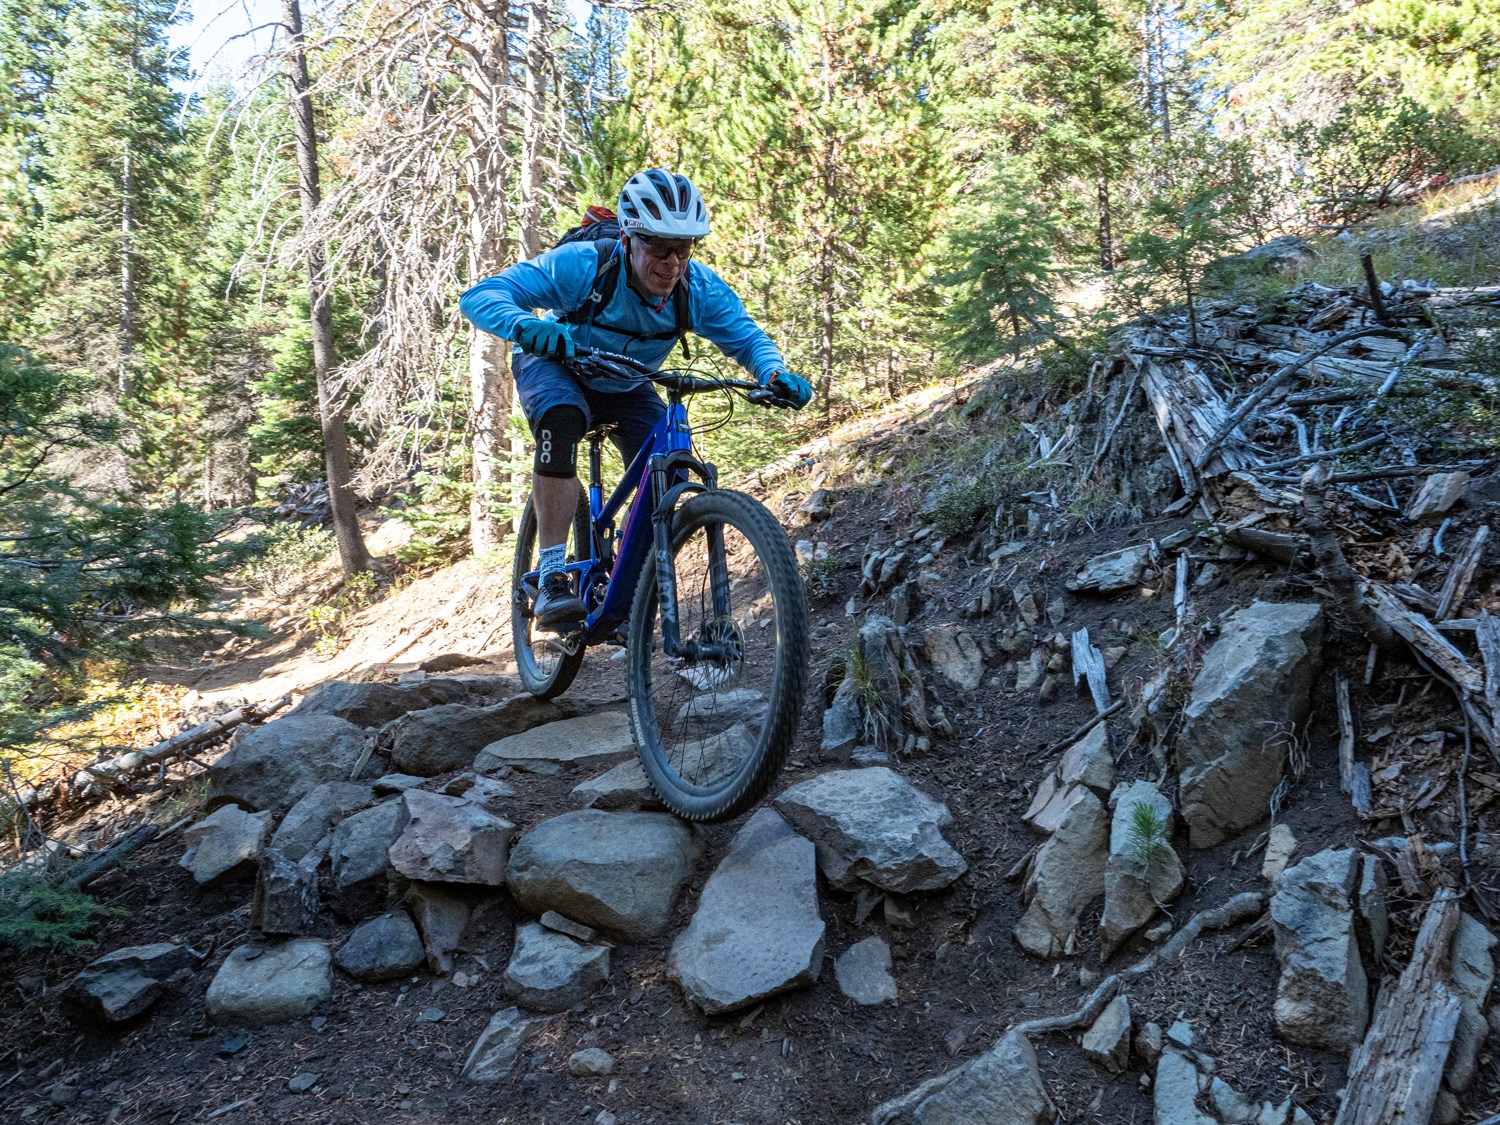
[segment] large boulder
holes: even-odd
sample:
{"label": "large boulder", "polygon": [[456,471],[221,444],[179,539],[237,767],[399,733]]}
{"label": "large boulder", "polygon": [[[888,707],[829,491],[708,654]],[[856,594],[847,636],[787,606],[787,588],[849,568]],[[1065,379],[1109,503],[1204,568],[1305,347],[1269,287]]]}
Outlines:
{"label": "large boulder", "polygon": [[816,845],[819,866],[831,884],[848,890],[866,884],[897,894],[945,888],[967,871],[966,862],[942,835],[941,829],[953,822],[947,807],[884,766],[831,772],[793,786],[775,798],[774,805],[787,821]]}
{"label": "large boulder", "polygon": [[544,724],[572,717],[579,713],[579,705],[568,701],[558,703],[537,699],[529,695],[519,695],[489,707],[473,707],[460,704],[449,704],[407,714],[394,728],[391,755],[396,766],[404,772],[426,777],[471,767],[479,751],[492,742]]}
{"label": "large boulder", "polygon": [[318,845],[332,829],[334,821],[369,806],[375,798],[372,786],[366,782],[331,782],[317,785],[293,805],[282,820],[271,839],[271,846],[293,863],[298,862]]}
{"label": "large boulder", "polygon": [[1322,608],[1312,603],[1256,603],[1229,616],[1195,680],[1175,747],[1180,774],[1180,807],[1194,848],[1213,846],[1265,818],[1286,756],[1286,737],[1307,717],[1311,687],[1320,667]]}
{"label": "large boulder", "polygon": [[345,719],[362,727],[378,727],[406,713],[439,705],[465,702],[469,694],[463,684],[451,679],[430,679],[414,684],[358,683],[327,681],[310,691],[288,717],[303,715],[330,715]]}
{"label": "large boulder", "polygon": [[1139,780],[1116,790],[1110,830],[1110,852],[1104,879],[1105,904],[1101,924],[1101,956],[1108,958],[1128,937],[1155,917],[1160,907],[1174,900],[1184,887],[1185,875],[1181,862],[1170,842],[1174,818],[1170,803],[1153,782]]}
{"label": "large boulder", "polygon": [[287,810],[318,784],[348,779],[364,751],[366,734],[359,726],[333,715],[288,716],[256,728],[238,728],[227,752],[210,767],[207,801],[212,808],[232,801],[250,810]]}
{"label": "large boulder", "polygon": [[1275,1026],[1283,1039],[1302,1046],[1347,1052],[1362,1038],[1369,1017],[1368,984],[1360,953],[1352,901],[1360,870],[1358,854],[1350,848],[1318,852],[1283,872],[1271,902],[1270,913],[1281,970],[1274,1007]]}
{"label": "large boulder", "polygon": [[512,849],[506,877],[512,894],[525,909],[538,915],[550,909],[626,941],[642,941],[666,932],[672,905],[698,858],[699,846],[690,828],[672,816],[648,813],[612,813],[591,809],[572,812],[543,821],[520,838]]}
{"label": "large boulder", "polygon": [[387,864],[389,849],[405,827],[407,816],[404,800],[396,797],[343,819],[334,831],[329,853],[335,892],[333,906],[345,917],[356,919],[378,913],[384,909],[388,888]]}
{"label": "large boulder", "polygon": [[178,864],[191,872],[198,885],[209,885],[236,877],[253,875],[260,855],[271,833],[272,814],[268,811],[249,813],[235,806],[223,806],[183,832],[187,847]]}
{"label": "large boulder", "polygon": [[956,1071],[946,1083],[916,1106],[912,1116],[919,1125],[1051,1125],[1058,1113],[1046,1092],[1031,1044],[1024,1035],[1006,1034],[988,1051]]}
{"label": "large boulder", "polygon": [[667,973],[680,984],[690,1000],[706,1013],[712,1015],[742,1008],[779,993],[816,982],[823,960],[825,925],[818,910],[816,850],[809,841],[794,834],[782,818],[764,807],[736,835],[727,854],[704,887],[690,925],[673,943]]}
{"label": "large boulder", "polygon": [[507,997],[523,1007],[541,1012],[562,1012],[583,1000],[609,977],[610,957],[608,947],[583,943],[532,922],[517,926],[514,948],[504,975],[504,989]]}
{"label": "large boulder", "polygon": [[410,879],[433,882],[502,886],[515,824],[486,810],[479,802],[465,797],[455,797],[411,788],[403,794],[408,818],[400,835],[388,850],[390,865],[399,874]]}
{"label": "large boulder", "polygon": [[625,711],[608,710],[547,724],[495,741],[484,747],[473,760],[473,767],[481,772],[507,766],[524,769],[590,769],[614,764],[635,755],[635,744],[628,715]]}
{"label": "large boulder", "polygon": [[326,945],[312,938],[297,938],[279,945],[243,945],[231,952],[210,984],[206,997],[207,1015],[215,1022],[260,1028],[294,1020],[311,1012],[331,996],[331,959]]}
{"label": "large boulder", "polygon": [[1108,841],[1108,815],[1101,801],[1084,787],[1079,786],[1079,797],[1067,810],[1057,830],[1038,851],[1022,893],[1029,906],[1015,929],[1015,937],[1024,949],[1036,956],[1051,959],[1063,956],[1084,912],[1103,894]]}

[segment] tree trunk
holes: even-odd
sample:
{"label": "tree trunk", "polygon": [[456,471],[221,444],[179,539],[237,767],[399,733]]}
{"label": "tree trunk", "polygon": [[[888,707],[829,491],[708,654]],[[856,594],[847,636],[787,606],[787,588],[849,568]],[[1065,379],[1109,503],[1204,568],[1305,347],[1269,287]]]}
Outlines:
{"label": "tree trunk", "polygon": [[[500,270],[506,251],[504,234],[509,220],[505,195],[504,144],[508,130],[507,91],[510,82],[508,16],[502,8],[482,31],[481,55],[470,81],[472,96],[485,102],[485,112],[476,116],[495,125],[494,135],[472,137],[466,177],[469,197],[469,281],[471,285]],[[488,333],[472,328],[469,343],[469,370],[472,492],[470,507],[470,545],[477,557],[495,552],[505,535],[496,511],[503,483],[508,423],[514,400],[514,385],[508,370],[509,343]]]}
{"label": "tree trunk", "polygon": [[[358,524],[345,415],[331,384],[332,372],[337,362],[332,331],[330,290],[323,247],[310,238],[307,250],[308,285],[313,359],[331,513],[343,571],[347,577],[371,569],[372,563]],[[304,232],[313,228],[320,197],[316,134],[299,0],[282,0],[282,22],[288,38],[287,61],[296,138],[301,208]]]}
{"label": "tree trunk", "polygon": [[541,179],[540,156],[546,120],[546,74],[549,45],[549,24],[545,0],[533,0],[527,10],[526,96],[523,114],[523,154],[520,171],[521,245],[523,256],[529,260],[541,253]]}
{"label": "tree trunk", "polygon": [[133,213],[134,179],[129,142],[124,145],[122,168],[121,238],[120,259],[121,282],[119,310],[120,349],[118,379],[118,399],[123,401],[131,395],[133,381],[135,322],[135,294],[132,238],[134,231]]}
{"label": "tree trunk", "polygon": [[1108,178],[1107,173],[1101,170],[1097,177],[1098,205],[1098,231],[1101,268],[1106,272],[1113,272],[1113,252],[1111,226],[1111,211]]}
{"label": "tree trunk", "polygon": [[834,289],[833,266],[835,232],[834,228],[836,139],[831,117],[835,93],[835,77],[832,58],[831,30],[824,29],[823,76],[824,148],[822,156],[821,189],[822,230],[819,249],[818,278],[820,305],[820,360],[821,412],[826,422],[830,415],[834,356]]}

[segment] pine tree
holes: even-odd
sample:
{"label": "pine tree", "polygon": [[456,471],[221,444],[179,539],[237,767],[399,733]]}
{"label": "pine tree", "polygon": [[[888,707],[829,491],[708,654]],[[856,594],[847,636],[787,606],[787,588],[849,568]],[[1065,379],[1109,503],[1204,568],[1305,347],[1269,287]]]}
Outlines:
{"label": "pine tree", "polygon": [[89,367],[123,399],[129,397],[139,376],[143,350],[167,328],[163,311],[171,306],[173,240],[191,221],[184,184],[185,156],[180,123],[181,100],[171,84],[186,77],[180,62],[167,46],[166,34],[178,11],[169,0],[93,0],[68,16],[67,43],[56,60],[54,80],[39,133],[47,154],[48,182],[40,193],[45,216],[41,239],[48,277],[42,336],[50,353],[66,364]]}

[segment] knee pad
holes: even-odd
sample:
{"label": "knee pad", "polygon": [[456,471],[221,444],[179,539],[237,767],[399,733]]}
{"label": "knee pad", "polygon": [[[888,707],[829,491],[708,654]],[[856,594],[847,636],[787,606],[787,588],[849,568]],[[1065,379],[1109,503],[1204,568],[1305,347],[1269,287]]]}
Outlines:
{"label": "knee pad", "polygon": [[537,475],[564,479],[576,477],[576,456],[578,444],[584,434],[585,420],[582,412],[576,406],[560,405],[547,410],[533,428],[535,440],[534,471]]}

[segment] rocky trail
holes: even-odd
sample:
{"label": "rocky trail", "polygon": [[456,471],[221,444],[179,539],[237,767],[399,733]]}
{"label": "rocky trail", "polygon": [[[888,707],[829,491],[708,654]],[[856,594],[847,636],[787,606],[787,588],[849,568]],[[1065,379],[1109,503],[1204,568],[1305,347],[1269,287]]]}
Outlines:
{"label": "rocky trail", "polygon": [[122,912],[100,923],[88,951],[0,957],[9,996],[0,1051],[0,1108],[6,1121],[800,1123],[1156,1122],[1160,1125],[1479,1122],[1500,1110],[1500,1007],[1491,995],[1500,900],[1499,573],[1490,541],[1500,486],[1467,412],[1431,408],[1493,394],[1463,371],[1464,327],[1500,295],[1403,285],[1383,294],[1301,287],[1275,318],[1227,304],[1129,331],[1074,397],[1057,401],[1009,367],[864,420],[765,473],[758,486],[799,541],[815,612],[815,681],[787,773],[764,806],[728,825],[690,826],[660,811],[634,759],[619,650],[592,650],[572,692],[549,704],[520,694],[495,624],[505,611],[504,582],[468,563],[383,602],[335,665],[294,664],[251,652],[205,673],[195,698],[200,723],[241,701],[293,704],[175,744],[100,805],[59,798],[102,781],[81,776],[47,794],[59,837],[92,856],[91,893]]}

